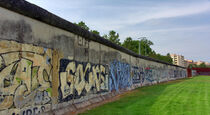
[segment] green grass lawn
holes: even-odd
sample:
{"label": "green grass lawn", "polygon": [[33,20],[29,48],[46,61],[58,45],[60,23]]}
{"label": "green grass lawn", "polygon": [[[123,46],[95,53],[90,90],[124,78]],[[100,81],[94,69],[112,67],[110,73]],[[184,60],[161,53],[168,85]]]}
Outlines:
{"label": "green grass lawn", "polygon": [[124,96],[118,100],[114,102],[108,103],[106,104],[85,112],[81,115],[206,115],[210,114],[210,76],[200,76],[198,77],[193,77],[195,78],[181,80],[150,86],[148,86],[136,89],[133,93],[129,93]]}

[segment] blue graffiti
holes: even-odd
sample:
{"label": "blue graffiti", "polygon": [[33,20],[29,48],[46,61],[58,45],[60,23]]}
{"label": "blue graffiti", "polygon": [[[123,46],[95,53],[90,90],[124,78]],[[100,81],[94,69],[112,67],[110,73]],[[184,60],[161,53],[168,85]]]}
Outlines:
{"label": "blue graffiti", "polygon": [[152,83],[154,81],[155,81],[154,77],[152,72],[154,71],[150,68],[146,68],[145,71],[145,75],[144,79]]}
{"label": "blue graffiti", "polygon": [[133,66],[132,69],[132,78],[133,84],[142,84],[145,80],[145,73],[143,68],[141,67]]}
{"label": "blue graffiti", "polygon": [[136,66],[132,67],[132,78],[133,84],[137,84],[141,82],[141,72],[139,67],[134,67]]}
{"label": "blue graffiti", "polygon": [[118,91],[122,89],[130,88],[131,86],[135,86],[139,84],[142,85],[157,83],[169,80],[181,78],[186,77],[186,72],[185,70],[173,69],[169,69],[165,67],[157,67],[153,66],[145,67],[132,66],[132,68],[129,64],[120,62],[115,60],[111,64],[110,62],[109,80],[109,90],[112,91]]}
{"label": "blue graffiti", "polygon": [[131,87],[132,83],[132,80],[130,74],[130,65],[126,63],[122,63],[118,61],[115,60],[115,61],[110,64],[110,71],[109,86],[109,90],[112,91],[114,90],[119,91],[119,89],[125,89]]}
{"label": "blue graffiti", "polygon": [[183,78],[186,77],[186,70],[171,69],[156,67],[148,67],[142,68],[144,67],[133,66],[131,71],[132,75],[132,80],[133,85],[138,84],[144,85],[149,83],[153,83],[160,82],[168,80],[173,79]]}

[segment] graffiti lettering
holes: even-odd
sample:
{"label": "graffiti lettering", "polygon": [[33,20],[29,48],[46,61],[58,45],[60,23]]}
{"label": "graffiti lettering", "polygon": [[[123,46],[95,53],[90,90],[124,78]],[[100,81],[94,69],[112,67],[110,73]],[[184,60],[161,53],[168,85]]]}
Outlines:
{"label": "graffiti lettering", "polygon": [[[0,111],[2,111],[9,108],[12,109],[21,109],[29,106],[36,105],[41,105],[46,104],[51,102],[51,76],[52,66],[50,60],[51,57],[52,59],[52,54],[50,49],[46,49],[25,44],[21,44],[14,42],[5,41],[1,41],[0,44]],[[33,113],[32,110],[27,110],[24,114],[29,114]],[[38,98],[41,94],[41,98],[38,99]],[[25,51],[24,50],[24,49],[28,49]],[[29,49],[31,49],[31,51],[28,50]]]}
{"label": "graffiti lettering", "polygon": [[149,67],[141,68],[143,67],[138,67],[134,66],[136,67],[132,67],[132,72],[131,70],[132,76],[133,86],[134,84],[138,84],[140,83],[141,85],[150,84],[156,82],[167,81],[165,80],[172,79],[182,78],[186,77],[186,71],[184,70],[176,70],[165,68],[153,67]]}
{"label": "graffiti lettering", "polygon": [[101,65],[97,65],[88,63],[82,63],[74,61],[67,60],[65,59],[61,59],[60,62],[61,65],[60,70],[60,85],[59,89],[60,93],[60,101],[70,100],[74,98],[81,98],[79,97],[84,96],[88,93],[98,93],[103,92],[108,90],[108,78],[105,66]]}
{"label": "graffiti lettering", "polygon": [[119,91],[119,89],[124,89],[130,87],[132,84],[132,80],[130,74],[130,65],[126,63],[122,63],[118,61],[115,60],[115,61],[110,64],[110,72],[109,85],[109,89],[110,91],[114,90]]}
{"label": "graffiti lettering", "polygon": [[38,107],[29,108],[21,110],[20,113],[15,113],[17,112],[12,113],[12,115],[35,115],[39,114],[43,112],[45,112],[45,106],[36,106]]}

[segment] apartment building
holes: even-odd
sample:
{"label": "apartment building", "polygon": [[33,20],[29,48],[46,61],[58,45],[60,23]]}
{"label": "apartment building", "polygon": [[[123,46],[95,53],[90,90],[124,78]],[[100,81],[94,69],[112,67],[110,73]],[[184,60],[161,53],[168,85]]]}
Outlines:
{"label": "apartment building", "polygon": [[203,61],[198,61],[197,60],[196,65],[199,65],[203,63],[207,64]]}
{"label": "apartment building", "polygon": [[184,56],[175,54],[170,54],[170,55],[173,60],[173,64],[184,67],[186,66],[186,63],[184,59]]}
{"label": "apartment building", "polygon": [[210,66],[210,63],[209,62],[205,62],[206,65],[209,66]]}

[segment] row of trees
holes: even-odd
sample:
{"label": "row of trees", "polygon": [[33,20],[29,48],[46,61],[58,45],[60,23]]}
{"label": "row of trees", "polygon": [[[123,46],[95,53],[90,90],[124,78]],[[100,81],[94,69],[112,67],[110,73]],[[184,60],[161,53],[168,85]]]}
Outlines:
{"label": "row of trees", "polygon": [[206,63],[201,63],[200,65],[194,64],[189,64],[188,68],[210,68],[210,66],[205,64]]}
{"label": "row of trees", "polygon": [[[171,63],[173,63],[172,57],[171,59],[169,52],[167,55],[162,55],[160,54],[155,52],[151,47],[151,46],[155,44],[151,41],[145,38],[143,39],[141,39],[140,42],[140,54],[146,56],[159,60],[169,63],[173,64]],[[127,37],[122,44],[122,46],[130,50],[131,50],[136,53],[139,53],[139,40],[134,40],[130,37]]]}
{"label": "row of trees", "polygon": [[[107,34],[103,35],[104,38],[107,39],[116,44],[126,48],[136,53],[139,53],[139,44],[140,42],[141,55],[147,56],[155,59],[159,60],[169,63],[173,64],[172,63],[172,59],[169,54],[169,53],[166,55],[162,55],[158,53],[155,52],[151,47],[153,44],[154,46],[153,42],[145,38],[143,39],[140,40],[142,41],[137,40],[133,40],[131,37],[127,37],[122,43],[120,42],[119,33],[118,33],[113,30],[112,30]],[[90,30],[90,28],[85,24],[86,23],[82,21],[78,23],[74,23],[77,25],[81,27],[98,35],[100,35],[100,33],[96,30]]]}

